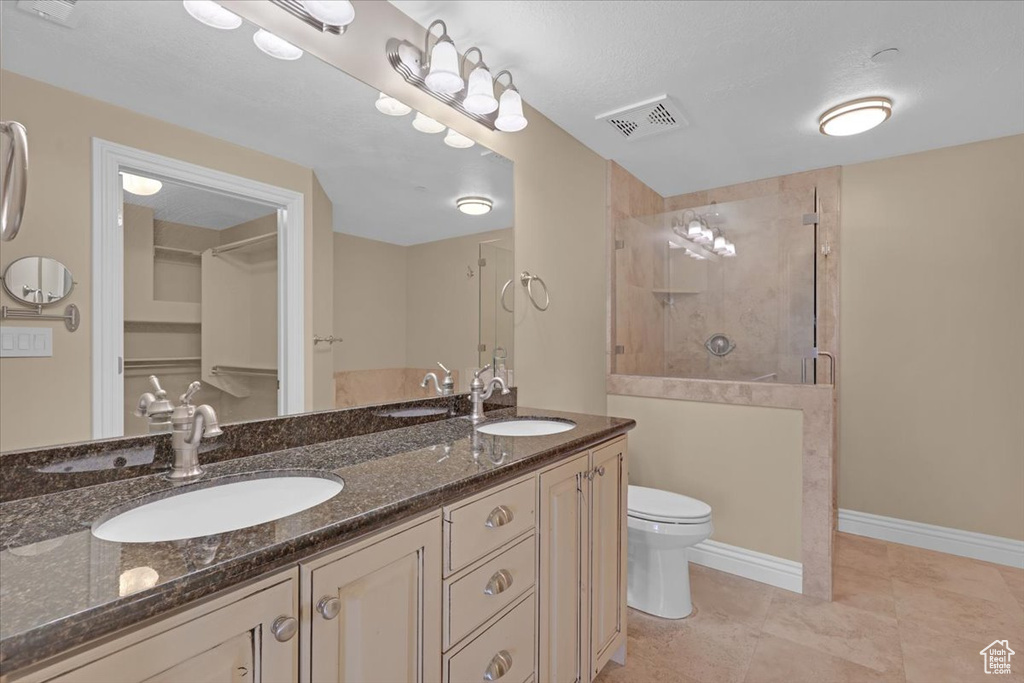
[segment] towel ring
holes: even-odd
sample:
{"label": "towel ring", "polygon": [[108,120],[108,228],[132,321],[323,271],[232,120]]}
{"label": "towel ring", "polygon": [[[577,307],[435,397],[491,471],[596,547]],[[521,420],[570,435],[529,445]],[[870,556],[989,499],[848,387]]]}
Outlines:
{"label": "towel ring", "polygon": [[[538,276],[532,275],[527,271],[523,271],[520,278],[522,284],[527,290],[528,295],[531,301],[536,308],[541,311],[546,311],[550,304],[550,298],[548,290],[542,278]],[[544,289],[545,301],[543,306],[538,303],[532,291],[532,285],[536,280]]]}
{"label": "towel ring", "polygon": [[27,134],[24,125],[14,121],[0,122],[0,134],[10,136],[11,142],[6,158],[2,160],[3,168],[3,183],[0,189],[0,240],[9,241],[15,238],[21,226],[25,206],[28,178],[28,161]]}
{"label": "towel ring", "polygon": [[514,282],[514,278],[507,281],[504,285],[501,291],[500,298],[500,302],[501,306],[505,311],[510,313],[514,313],[514,310],[509,308],[506,304],[505,297],[506,292],[510,286]]}

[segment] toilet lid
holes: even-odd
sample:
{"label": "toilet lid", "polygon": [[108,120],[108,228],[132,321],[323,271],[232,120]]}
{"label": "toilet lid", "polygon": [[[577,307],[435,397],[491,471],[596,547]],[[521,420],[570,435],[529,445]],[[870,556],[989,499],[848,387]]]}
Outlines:
{"label": "toilet lid", "polygon": [[707,503],[684,495],[652,488],[630,485],[628,489],[628,515],[654,521],[682,523],[698,523],[709,520],[712,510]]}

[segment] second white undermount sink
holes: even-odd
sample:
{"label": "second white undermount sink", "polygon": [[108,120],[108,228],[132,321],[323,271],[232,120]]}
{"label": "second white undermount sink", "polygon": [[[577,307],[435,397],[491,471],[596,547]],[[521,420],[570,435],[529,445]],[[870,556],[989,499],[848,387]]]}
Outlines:
{"label": "second white undermount sink", "polygon": [[477,431],[484,434],[498,436],[543,436],[566,432],[575,428],[576,424],[570,421],[543,419],[522,419],[504,420],[486,423],[476,426]]}
{"label": "second white undermount sink", "polygon": [[92,532],[97,538],[122,543],[162,542],[195,538],[241,529],[287,517],[325,502],[342,491],[344,483],[340,478],[321,476],[312,473],[298,476],[279,476],[241,480],[237,477],[227,477],[224,482],[186,490],[136,506],[94,525]]}

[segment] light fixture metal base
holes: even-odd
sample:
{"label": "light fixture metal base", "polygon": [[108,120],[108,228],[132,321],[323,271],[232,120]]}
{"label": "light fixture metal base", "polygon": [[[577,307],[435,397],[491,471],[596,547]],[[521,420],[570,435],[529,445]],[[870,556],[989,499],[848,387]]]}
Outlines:
{"label": "light fixture metal base", "polygon": [[338,26],[326,24],[318,20],[306,11],[299,0],[271,0],[272,3],[280,7],[309,25],[323,33],[328,33],[336,35],[341,35],[345,33],[347,26]]}
{"label": "light fixture metal base", "polygon": [[[392,68],[402,76],[405,81],[425,92],[469,118],[493,131],[497,130],[495,123],[497,112],[489,114],[477,114],[465,109],[461,101],[464,90],[452,95],[437,93],[426,86],[425,79],[428,70],[424,66],[425,60],[421,49],[407,41],[391,38],[386,45],[386,53],[388,61]],[[286,0],[275,0],[275,2],[283,2]]]}

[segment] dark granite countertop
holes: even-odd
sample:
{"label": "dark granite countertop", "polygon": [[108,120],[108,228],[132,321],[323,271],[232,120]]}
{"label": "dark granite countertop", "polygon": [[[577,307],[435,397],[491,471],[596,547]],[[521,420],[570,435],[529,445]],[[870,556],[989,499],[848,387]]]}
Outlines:
{"label": "dark granite countertop", "polygon": [[[7,673],[291,563],[407,517],[433,509],[631,429],[633,420],[516,407],[490,412],[490,418],[544,416],[573,420],[578,426],[570,431],[542,437],[499,437],[477,434],[469,421],[460,417],[211,463],[203,480],[239,474],[262,474],[275,470],[301,470],[331,473],[344,479],[344,490],[334,498],[300,513],[253,527],[185,541],[123,544],[93,538],[90,525],[105,513],[132,500],[176,488],[159,473],[0,503],[0,673]],[[155,585],[133,592],[124,572],[145,567],[155,571]],[[154,574],[145,568],[139,572],[152,583]]]}

